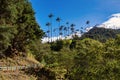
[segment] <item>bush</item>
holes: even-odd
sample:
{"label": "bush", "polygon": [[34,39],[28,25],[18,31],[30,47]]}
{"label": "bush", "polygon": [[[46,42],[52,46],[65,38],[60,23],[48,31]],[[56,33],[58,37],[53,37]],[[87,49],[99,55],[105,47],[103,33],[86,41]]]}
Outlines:
{"label": "bush", "polygon": [[58,51],[59,51],[63,48],[63,44],[64,45],[62,40],[58,40],[58,41],[51,43],[51,50]]}

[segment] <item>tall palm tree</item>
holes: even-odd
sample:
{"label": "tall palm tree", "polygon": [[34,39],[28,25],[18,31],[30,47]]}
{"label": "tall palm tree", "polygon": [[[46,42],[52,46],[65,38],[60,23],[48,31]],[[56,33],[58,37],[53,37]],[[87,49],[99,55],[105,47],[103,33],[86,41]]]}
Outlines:
{"label": "tall palm tree", "polygon": [[46,25],[48,28],[47,32],[48,34],[48,41],[49,43],[50,32],[50,28],[49,28],[51,25],[51,23],[47,22]]}
{"label": "tall palm tree", "polygon": [[52,19],[54,16],[52,13],[47,16],[51,19],[50,23],[51,21],[51,43],[52,41]]}
{"label": "tall palm tree", "polygon": [[82,26],[80,29],[80,33],[82,34],[84,29]]}
{"label": "tall palm tree", "polygon": [[60,22],[62,20],[60,19],[62,18],[58,17],[57,16],[56,21]]}
{"label": "tall palm tree", "polygon": [[[56,20],[58,23],[58,29],[60,27],[60,23],[61,19],[60,17],[57,17]],[[60,31],[59,29],[58,36],[59,36]],[[59,40],[59,37],[58,38]]]}
{"label": "tall palm tree", "polygon": [[73,35],[75,30],[74,26],[75,28],[75,24],[71,24],[70,26],[71,28],[71,33],[73,37]]}
{"label": "tall palm tree", "polygon": [[61,35],[63,35],[62,31],[64,27],[62,24],[59,28],[59,35],[63,36]]}
{"label": "tall palm tree", "polygon": [[56,33],[57,29],[56,27],[54,30],[53,28],[53,31],[56,37],[58,35]]}
{"label": "tall palm tree", "polygon": [[83,29],[83,27],[80,28]]}
{"label": "tall palm tree", "polygon": [[75,27],[74,29],[75,25],[76,24],[71,24],[71,32],[74,33]]}
{"label": "tall palm tree", "polygon": [[90,27],[90,24],[89,26],[90,22],[88,19],[86,22],[87,27]]}
{"label": "tall palm tree", "polygon": [[83,34],[84,33],[83,30],[80,30],[80,33]]}
{"label": "tall palm tree", "polygon": [[66,35],[69,35],[69,28],[70,30],[69,26],[69,22],[66,22],[68,34]]}
{"label": "tall palm tree", "polygon": [[75,34],[76,36],[79,31],[79,29],[77,29],[75,30]]}
{"label": "tall palm tree", "polygon": [[64,29],[64,36],[66,36],[67,32],[67,27],[64,27],[63,31]]}

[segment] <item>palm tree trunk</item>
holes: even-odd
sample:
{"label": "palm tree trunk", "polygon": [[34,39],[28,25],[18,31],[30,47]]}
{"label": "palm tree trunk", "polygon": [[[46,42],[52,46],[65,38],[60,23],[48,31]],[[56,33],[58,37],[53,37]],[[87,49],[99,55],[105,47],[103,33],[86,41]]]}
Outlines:
{"label": "palm tree trunk", "polygon": [[50,35],[51,39],[51,43],[52,41],[52,17],[49,19],[51,19],[50,23],[51,21],[51,37]]}

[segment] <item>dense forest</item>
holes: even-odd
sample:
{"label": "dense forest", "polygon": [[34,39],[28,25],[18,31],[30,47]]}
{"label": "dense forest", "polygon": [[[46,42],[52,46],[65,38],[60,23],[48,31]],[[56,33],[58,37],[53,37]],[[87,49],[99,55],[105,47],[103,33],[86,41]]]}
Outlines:
{"label": "dense forest", "polygon": [[[27,0],[17,0],[19,1],[13,0],[1,0],[0,3],[0,55],[0,59],[6,58],[8,57],[13,58],[17,56],[21,57],[27,57],[29,53],[33,55],[34,55],[35,59],[44,65],[44,68],[41,69],[37,71],[33,69],[31,69],[27,72],[30,74],[40,78],[36,79],[39,80],[119,80],[120,78],[120,30],[107,29],[103,28],[99,28],[95,27],[88,32],[86,33],[80,32],[83,34],[82,37],[75,36],[74,35],[72,39],[63,39],[65,40],[58,39],[58,40],[54,42],[42,43],[41,42],[42,37],[46,35],[45,34],[36,21],[34,14],[36,14],[35,13],[32,8],[31,3]],[[74,24],[72,24],[71,31],[72,33],[76,33],[74,31]],[[47,31],[48,36],[50,36],[50,31]],[[46,26],[50,26],[50,23],[47,23]],[[60,18],[55,19],[59,22]],[[88,20],[86,24],[90,24]],[[62,35],[61,31],[59,31],[60,35]],[[28,72],[32,70],[32,73]],[[51,31],[51,35],[52,37],[52,33]],[[66,35],[68,34],[63,34]]]}

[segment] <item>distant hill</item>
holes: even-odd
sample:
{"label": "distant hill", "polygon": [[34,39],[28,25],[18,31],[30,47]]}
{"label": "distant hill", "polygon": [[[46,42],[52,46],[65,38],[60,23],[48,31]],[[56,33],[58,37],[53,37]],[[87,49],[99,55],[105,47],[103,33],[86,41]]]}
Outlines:
{"label": "distant hill", "polygon": [[93,28],[87,32],[82,35],[80,39],[89,38],[93,39],[98,40],[101,42],[105,42],[107,40],[112,38],[116,38],[116,35],[119,34],[120,34],[120,29],[108,29],[97,27],[95,27]]}

